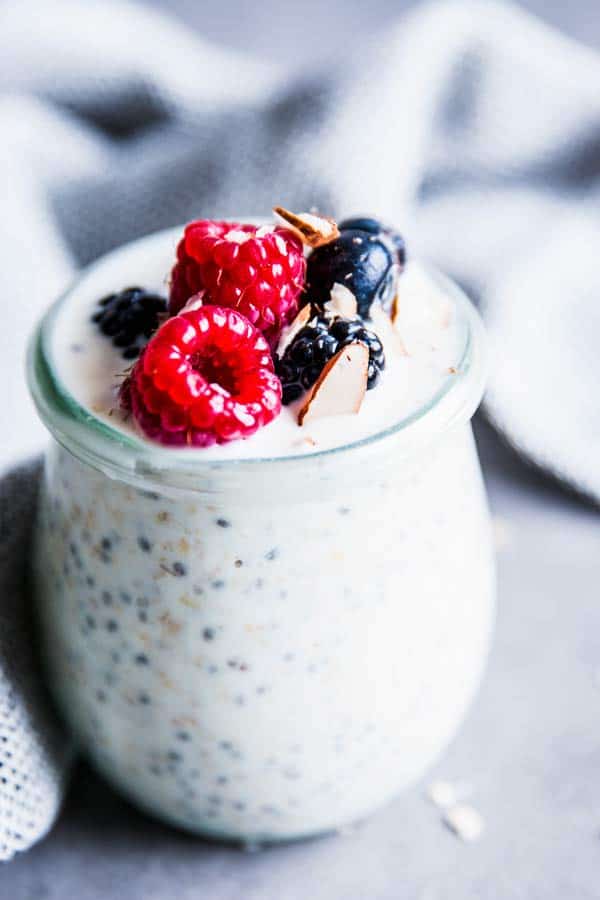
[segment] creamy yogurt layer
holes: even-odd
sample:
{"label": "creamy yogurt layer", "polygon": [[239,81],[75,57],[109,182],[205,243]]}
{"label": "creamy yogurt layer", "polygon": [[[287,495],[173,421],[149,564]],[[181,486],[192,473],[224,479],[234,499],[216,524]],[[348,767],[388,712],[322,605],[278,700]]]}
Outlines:
{"label": "creamy yogurt layer", "polygon": [[[376,388],[367,392],[359,413],[330,416],[300,427],[297,420],[299,402],[283,408],[278,417],[247,440],[187,451],[209,459],[243,459],[292,456],[329,449],[354,442],[378,433],[410,417],[443,393],[453,382],[462,377],[461,364],[465,350],[467,329],[460,310],[437,276],[431,275],[419,262],[409,261],[399,281],[399,315],[393,340],[380,333],[386,352],[386,367]],[[167,279],[181,232],[179,228],[142,239],[111,254],[91,267],[57,308],[48,335],[47,351],[56,377],[63,389],[84,409],[113,428],[143,442],[148,441],[120,411],[117,392],[129,363],[91,321],[101,296],[134,284],[167,295]]]}

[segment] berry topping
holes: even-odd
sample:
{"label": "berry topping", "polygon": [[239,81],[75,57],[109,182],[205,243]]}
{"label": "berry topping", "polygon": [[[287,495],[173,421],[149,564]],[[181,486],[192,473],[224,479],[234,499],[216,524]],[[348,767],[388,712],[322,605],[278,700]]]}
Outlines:
{"label": "berry topping", "polygon": [[178,313],[188,297],[184,297],[185,291],[193,287],[192,293],[203,288],[207,294],[207,302],[236,309],[273,342],[283,327],[291,322],[298,310],[298,298],[304,286],[306,264],[300,239],[287,228],[270,226],[260,227],[253,225],[205,220],[199,220],[188,225],[185,230],[182,248],[178,249],[178,260],[173,270],[170,310],[173,315]]}
{"label": "berry topping", "polygon": [[397,277],[404,263],[405,253],[402,237],[386,229],[374,218],[347,219],[339,226],[340,234],[337,239],[315,249],[308,259],[307,278],[307,291],[312,301],[322,307],[329,299],[332,288],[337,283],[349,289],[355,295],[360,316],[368,318],[372,303],[377,300],[388,310],[396,291]]}
{"label": "berry topping", "polygon": [[338,316],[332,319],[325,316],[315,316],[310,323],[301,329],[287,347],[281,359],[277,361],[276,370],[281,380],[283,389],[283,403],[286,405],[296,400],[315,384],[327,364],[342,348],[357,342],[364,344],[368,350],[368,366],[367,389],[373,388],[378,382],[381,372],[385,366],[385,357],[381,341],[375,333],[367,329],[360,317],[346,318]]}
{"label": "berry topping", "polygon": [[177,247],[176,256],[177,260],[171,272],[169,299],[169,310],[172,315],[177,314],[187,302],[190,297],[200,292],[204,286],[199,265],[187,252],[185,246],[185,238],[181,238]]}
{"label": "berry topping", "polygon": [[393,229],[384,225],[376,219],[369,217],[352,217],[344,220],[339,226],[340,231],[351,230],[361,230],[378,236],[388,240],[392,245],[397,255],[397,261],[402,268],[406,260],[406,252],[405,243],[403,237]]}
{"label": "berry topping", "polygon": [[132,413],[138,426],[149,437],[163,444],[205,446],[249,437],[279,414],[281,406],[281,384],[274,372],[269,347],[263,336],[239,311],[209,305],[184,312],[167,320],[148,344],[121,389],[121,406]]}
{"label": "berry topping", "polygon": [[118,292],[106,296],[99,301],[97,311],[92,318],[104,335],[110,337],[115,346],[123,349],[123,356],[127,359],[135,359],[139,354],[141,349],[156,330],[162,318],[166,315],[167,305],[165,298],[138,287],[130,287]]}

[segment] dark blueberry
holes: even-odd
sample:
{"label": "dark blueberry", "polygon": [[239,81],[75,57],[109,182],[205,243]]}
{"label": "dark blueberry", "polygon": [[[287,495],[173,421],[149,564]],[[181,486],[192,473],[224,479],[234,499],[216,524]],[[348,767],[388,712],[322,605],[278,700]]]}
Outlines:
{"label": "dark blueberry", "polygon": [[105,297],[99,301],[98,309],[92,318],[104,334],[111,339],[114,345],[123,349],[123,358],[132,359],[138,356],[141,349],[156,330],[167,309],[167,301],[161,296],[138,287],[131,287]]}
{"label": "dark blueberry", "polygon": [[371,217],[353,217],[343,220],[338,226],[340,231],[355,230],[361,230],[377,236],[383,237],[391,242],[398,257],[398,262],[400,266],[404,266],[406,257],[405,243],[403,237],[393,229],[383,224],[379,221]]}
{"label": "dark blueberry", "polygon": [[388,286],[389,273],[394,271],[396,256],[388,242],[366,231],[349,230],[341,232],[339,237],[334,241],[317,248],[311,253],[307,263],[307,293],[313,303],[322,308],[329,299],[334,284],[338,283],[348,288],[356,297],[359,314],[367,319],[373,301],[378,298],[384,303],[391,303],[392,297],[384,296],[384,291]]}
{"label": "dark blueberry", "polygon": [[283,404],[287,405],[297,399],[314,385],[327,362],[342,348],[351,343],[359,341],[365,344],[369,351],[369,362],[367,388],[371,390],[375,386],[385,365],[385,356],[381,341],[374,332],[366,328],[361,318],[357,317],[352,318],[317,316],[310,324],[301,329],[292,342],[286,349],[283,356],[276,364],[277,373],[282,382],[283,392]]}
{"label": "dark blueberry", "polygon": [[371,217],[352,217],[347,219],[342,220],[338,225],[339,231],[353,230],[357,230],[369,232],[369,233],[378,235],[383,229],[382,225],[378,220]]}

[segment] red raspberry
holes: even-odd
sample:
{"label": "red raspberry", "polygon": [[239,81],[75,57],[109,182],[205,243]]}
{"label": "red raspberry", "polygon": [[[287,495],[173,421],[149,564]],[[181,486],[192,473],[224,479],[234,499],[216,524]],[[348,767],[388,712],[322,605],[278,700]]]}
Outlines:
{"label": "red raspberry", "polygon": [[263,335],[237,311],[210,305],[169,318],[147,344],[121,390],[121,406],[132,413],[138,425],[147,436],[163,444],[205,446],[248,437],[275,418],[281,410],[281,384],[274,372],[269,347]]}
{"label": "red raspberry", "polygon": [[191,294],[184,296],[191,287],[190,294],[206,288],[210,302],[237,309],[253,324],[263,332],[271,343],[276,339],[282,327],[290,323],[298,311],[298,298],[304,286],[306,265],[301,241],[288,229],[281,227],[259,227],[254,225],[204,220],[188,223],[178,250],[178,260],[173,270],[170,300],[170,312],[176,315]]}
{"label": "red raspberry", "polygon": [[174,266],[171,273],[169,306],[171,315],[177,314],[191,296],[201,291],[204,286],[198,263],[185,252],[185,238],[182,238],[177,247],[177,261]]}

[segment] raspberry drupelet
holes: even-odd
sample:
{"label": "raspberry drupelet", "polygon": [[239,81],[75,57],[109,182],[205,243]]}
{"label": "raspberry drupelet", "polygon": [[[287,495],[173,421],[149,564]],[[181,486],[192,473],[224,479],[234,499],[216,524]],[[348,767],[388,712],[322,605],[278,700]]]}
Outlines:
{"label": "raspberry drupelet", "polygon": [[208,302],[236,309],[263,333],[271,344],[275,341],[281,329],[291,321],[297,313],[299,296],[304,287],[306,267],[302,243],[291,231],[283,227],[263,226],[206,220],[198,220],[187,225],[177,252],[177,261],[171,274],[170,313],[176,315],[192,294],[203,289],[207,292]]}
{"label": "raspberry drupelet", "polygon": [[176,262],[171,271],[169,298],[169,310],[172,315],[178,314],[190,297],[200,292],[204,286],[199,265],[192,257],[187,254],[185,247],[185,237],[178,242],[176,254]]}
{"label": "raspberry drupelet", "polygon": [[281,383],[275,374],[268,344],[260,332],[236,310],[208,305],[170,318],[158,331],[145,348],[132,371],[122,386],[120,396],[121,406],[132,414],[139,428],[150,438],[162,444],[200,447],[249,437],[276,417],[281,409]]}

